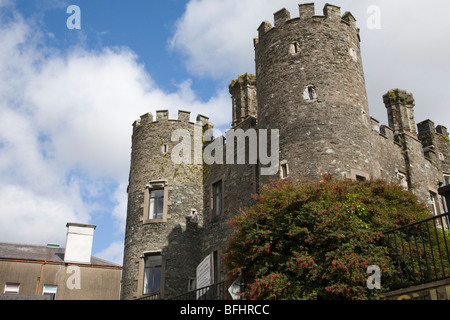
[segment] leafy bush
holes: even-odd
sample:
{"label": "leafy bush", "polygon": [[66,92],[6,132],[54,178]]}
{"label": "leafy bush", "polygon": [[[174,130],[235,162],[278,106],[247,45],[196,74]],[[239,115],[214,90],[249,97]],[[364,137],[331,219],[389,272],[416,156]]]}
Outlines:
{"label": "leafy bush", "polygon": [[[336,180],[329,176],[324,176],[322,181],[317,183],[307,182],[295,183],[284,180],[275,182],[263,187],[259,194],[255,196],[256,203],[230,220],[230,224],[234,230],[224,255],[230,279],[242,275],[246,283],[246,299],[377,299],[382,298],[381,293],[388,290],[390,285],[388,281],[395,273],[395,266],[388,249],[381,240],[383,231],[429,217],[429,212],[426,206],[419,203],[416,196],[396,185],[391,185],[381,180],[361,182],[346,180]],[[382,290],[369,290],[366,285],[368,277],[367,268],[372,265],[380,266]]]}

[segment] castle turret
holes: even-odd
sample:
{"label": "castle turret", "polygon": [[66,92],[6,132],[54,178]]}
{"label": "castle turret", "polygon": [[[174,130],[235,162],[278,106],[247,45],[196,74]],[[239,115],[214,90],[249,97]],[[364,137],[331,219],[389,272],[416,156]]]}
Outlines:
{"label": "castle turret", "polygon": [[255,75],[250,74],[246,73],[246,74],[239,76],[238,79],[233,80],[229,87],[229,90],[232,97],[232,101],[233,121],[232,126],[234,127],[238,125],[242,122],[249,117],[257,117],[256,83],[256,79]]}
{"label": "castle turret", "polygon": [[[208,118],[199,115],[196,123],[190,122],[190,112],[179,111],[177,120],[169,119],[169,111],[156,111],[156,120],[151,113],[145,114],[133,124],[131,159],[128,192],[128,201],[121,296],[122,299],[133,299],[148,295],[164,296],[184,293],[195,276],[196,268],[200,261],[199,250],[191,245],[199,242],[199,228],[202,224],[203,210],[203,175],[201,158],[203,126],[209,126]],[[196,155],[200,151],[199,163]],[[172,159],[182,159],[181,163]],[[181,151],[180,146],[186,146]]]}
{"label": "castle turret", "polygon": [[400,89],[391,90],[383,96],[383,100],[385,105],[387,109],[388,117],[388,123],[391,128],[394,129],[394,134],[396,135],[406,133],[411,135],[417,137],[416,125],[414,115],[414,111],[415,101],[412,94]]}
{"label": "castle turret", "polygon": [[274,14],[274,28],[267,20],[260,25],[258,38],[254,40],[256,57],[256,68],[258,111],[258,128],[263,129],[280,129],[280,164],[289,165],[289,175],[295,179],[306,177],[317,179],[324,173],[355,178],[356,173],[368,179],[372,173],[370,134],[370,120],[363,68],[361,59],[359,30],[355,25],[355,19],[349,12],[342,15],[339,7],[327,4],[323,9],[324,16],[315,15],[314,3],[299,5],[300,14],[298,18],[291,18],[289,10],[283,9]]}

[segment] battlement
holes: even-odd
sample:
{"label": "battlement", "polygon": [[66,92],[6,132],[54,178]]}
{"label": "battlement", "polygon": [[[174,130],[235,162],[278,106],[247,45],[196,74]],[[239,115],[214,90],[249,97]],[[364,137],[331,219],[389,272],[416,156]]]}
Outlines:
{"label": "battlement", "polygon": [[338,23],[344,23],[355,28],[355,29],[359,34],[359,29],[356,28],[356,20],[350,12],[347,12],[343,15],[341,15],[341,8],[327,3],[324,7],[322,16],[315,14],[315,3],[307,3],[305,4],[299,4],[299,17],[295,18],[291,18],[290,12],[285,8],[282,9],[274,13],[274,27],[272,27],[271,23],[267,21],[262,22],[258,29],[259,37],[255,39],[255,46],[259,41],[259,39],[272,29],[282,28],[285,24],[299,20],[311,20],[314,22],[320,23],[326,19],[328,22],[332,21]]}
{"label": "battlement", "polygon": [[[179,110],[177,119],[169,119],[169,110],[157,110],[156,113],[156,120],[152,113],[147,113],[143,115],[133,123],[133,128],[135,129],[141,126],[148,124],[159,122],[166,122],[171,121],[187,123],[194,124],[194,122],[191,122],[190,119],[191,112],[182,110]],[[203,126],[207,125],[211,125],[208,117],[198,114],[196,120],[195,124]]]}
{"label": "battlement", "polygon": [[421,122],[417,124],[419,132],[419,135],[425,135],[431,133],[436,133],[448,138],[449,136],[448,130],[445,126],[439,125],[435,126],[434,122],[428,119],[426,120]]}

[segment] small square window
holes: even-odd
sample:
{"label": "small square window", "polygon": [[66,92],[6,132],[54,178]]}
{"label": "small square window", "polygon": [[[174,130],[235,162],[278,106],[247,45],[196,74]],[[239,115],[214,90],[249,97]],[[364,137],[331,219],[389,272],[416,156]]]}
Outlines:
{"label": "small square window", "polygon": [[4,294],[14,295],[18,295],[19,293],[20,284],[16,283],[6,283],[5,288]]}
{"label": "small square window", "polygon": [[406,175],[400,172],[397,172],[397,179],[398,179],[401,186],[406,190],[408,190],[408,183]]}
{"label": "small square window", "polygon": [[356,181],[361,182],[363,182],[367,180],[366,177],[358,175],[356,175]]}
{"label": "small square window", "polygon": [[289,54],[292,55],[296,55],[300,53],[300,44],[298,42],[294,42],[289,45]]}
{"label": "small square window", "polygon": [[317,101],[318,97],[314,85],[309,85],[307,86],[306,86],[303,93],[303,97],[305,101],[310,102]]}
{"label": "small square window", "polygon": [[45,296],[49,296],[51,301],[56,299],[57,287],[58,286],[48,285],[44,285],[43,291],[43,295]]}

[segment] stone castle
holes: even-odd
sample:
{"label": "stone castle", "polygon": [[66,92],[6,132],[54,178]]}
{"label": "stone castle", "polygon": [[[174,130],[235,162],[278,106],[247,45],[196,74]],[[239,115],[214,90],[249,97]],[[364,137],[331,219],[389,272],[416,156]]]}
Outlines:
{"label": "stone castle", "polygon": [[[193,145],[210,146],[219,141],[224,142],[224,137],[203,141],[194,133],[214,128],[207,117],[199,115],[195,123],[190,121],[190,112],[179,111],[177,120],[169,119],[168,111],[156,111],[156,117],[149,113],[142,116],[133,125],[121,299],[134,299],[154,294],[164,298],[184,293],[193,289],[224,281],[226,272],[221,257],[230,232],[225,222],[232,216],[252,204],[252,196],[270,179],[290,179],[294,181],[306,178],[319,180],[325,172],[339,178],[362,180],[374,178],[401,184],[413,192],[437,214],[444,212],[446,206],[438,193],[439,187],[450,182],[450,142],[446,128],[429,120],[416,124],[414,117],[414,99],[412,94],[400,89],[389,90],[383,97],[388,115],[388,125],[382,125],[370,116],[360,49],[360,37],[355,18],[348,11],[342,15],[339,7],[328,4],[323,8],[323,15],[315,15],[314,3],[299,5],[300,16],[292,19],[289,10],[283,9],[274,14],[274,25],[264,20],[258,29],[258,37],[254,39],[256,74],[245,74],[232,81],[229,87],[232,100],[232,129],[250,130],[279,129],[279,158],[277,172],[272,175],[261,175],[262,162],[240,164],[216,163],[208,165],[202,162],[175,164],[170,156],[178,141],[172,141],[172,133],[179,128],[188,133]],[[196,274],[200,264],[204,274]]]}

